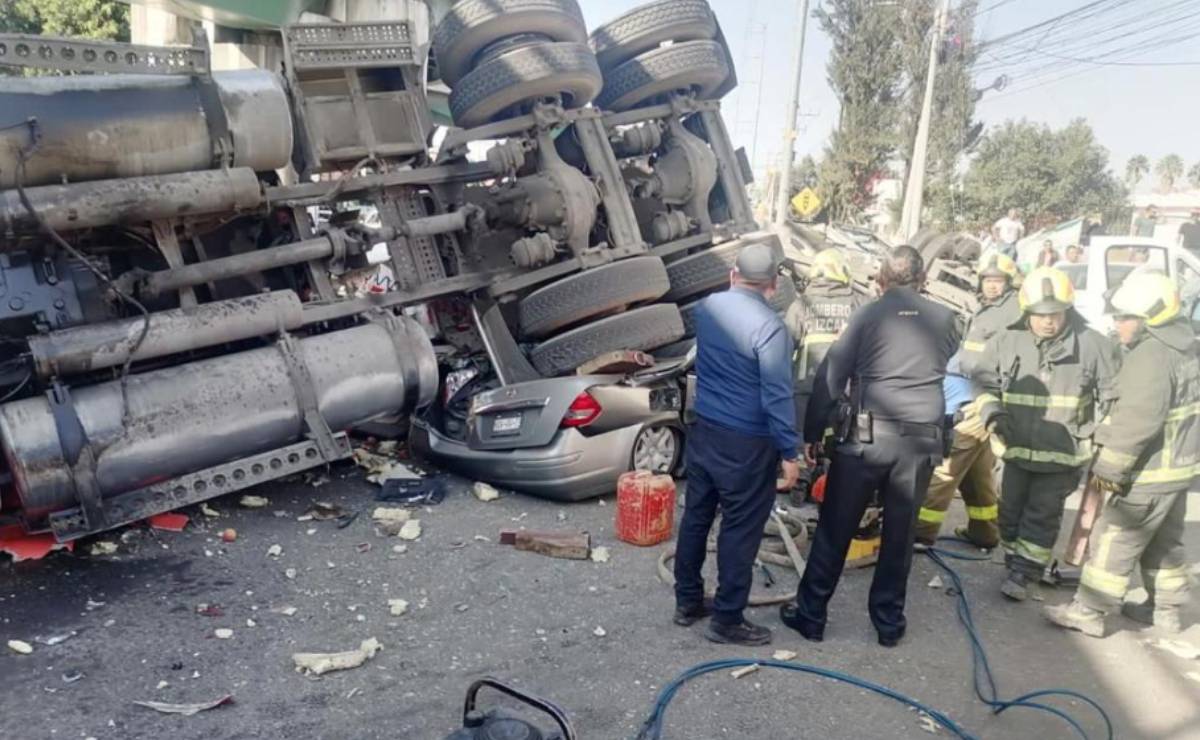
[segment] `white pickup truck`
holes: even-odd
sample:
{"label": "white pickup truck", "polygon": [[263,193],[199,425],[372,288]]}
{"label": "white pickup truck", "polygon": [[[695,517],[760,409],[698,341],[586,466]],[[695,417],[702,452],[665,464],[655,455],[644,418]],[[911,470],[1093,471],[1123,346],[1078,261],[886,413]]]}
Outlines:
{"label": "white pickup truck", "polygon": [[1193,320],[1200,319],[1194,312],[1200,305],[1196,300],[1200,295],[1200,259],[1175,243],[1149,237],[1117,236],[1092,237],[1086,252],[1086,260],[1082,263],[1060,263],[1055,266],[1070,275],[1077,291],[1076,308],[1092,326],[1103,333],[1109,333],[1112,328],[1111,316],[1107,314],[1107,298],[1134,270],[1151,269],[1166,273],[1175,279],[1183,294],[1185,309],[1192,313]]}

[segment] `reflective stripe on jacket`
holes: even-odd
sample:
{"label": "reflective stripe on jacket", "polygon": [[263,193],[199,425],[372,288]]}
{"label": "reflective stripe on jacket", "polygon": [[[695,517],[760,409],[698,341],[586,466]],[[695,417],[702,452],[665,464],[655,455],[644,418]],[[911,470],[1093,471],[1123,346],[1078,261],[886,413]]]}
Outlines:
{"label": "reflective stripe on jacket", "polygon": [[856,293],[851,286],[821,278],[811,282],[787,311],[785,322],[795,341],[796,353],[794,365],[797,393],[811,393],[812,380],[834,341],[841,335],[854,312],[867,302],[867,297]]}
{"label": "reflective stripe on jacket", "polygon": [[959,360],[962,374],[970,376],[981,358],[988,340],[999,332],[1020,321],[1022,317],[1016,290],[1010,288],[994,303],[989,304],[983,303],[972,317],[964,334]]}
{"label": "reflective stripe on jacket", "polygon": [[1087,326],[1083,319],[1072,311],[1068,315],[1067,326],[1059,336],[1049,340],[1037,340],[1023,320],[990,338],[972,377],[981,392],[981,414],[988,425],[1004,414],[1008,417],[1008,437],[996,452],[1004,458],[1034,472],[1056,471],[1080,467],[1088,463],[1092,456],[1091,437],[1115,395],[1115,382],[1121,359],[1115,344]]}
{"label": "reflective stripe on jacket", "polygon": [[1128,351],[1117,379],[1117,398],[1110,413],[1096,433],[1096,443],[1102,446],[1093,469],[1097,475],[1132,486],[1138,493],[1168,493],[1187,488],[1192,478],[1200,473],[1200,359],[1197,355],[1195,334],[1186,319],[1179,319],[1161,327],[1147,329],[1145,337]]}

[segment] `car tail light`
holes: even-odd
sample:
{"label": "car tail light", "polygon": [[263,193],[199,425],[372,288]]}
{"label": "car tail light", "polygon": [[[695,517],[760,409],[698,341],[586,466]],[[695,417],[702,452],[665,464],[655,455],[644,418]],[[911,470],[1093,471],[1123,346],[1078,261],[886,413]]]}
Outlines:
{"label": "car tail light", "polygon": [[561,427],[583,427],[593,422],[602,412],[602,408],[597,400],[584,390],[572,402],[568,408],[561,422]]}

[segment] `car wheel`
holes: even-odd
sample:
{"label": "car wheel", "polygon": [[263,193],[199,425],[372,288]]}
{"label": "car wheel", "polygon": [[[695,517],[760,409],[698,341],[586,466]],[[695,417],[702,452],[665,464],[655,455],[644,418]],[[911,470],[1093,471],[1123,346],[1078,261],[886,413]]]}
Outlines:
{"label": "car wheel", "polygon": [[677,42],[712,39],[716,34],[716,20],[706,0],[658,0],[638,7],[601,26],[592,32],[589,43],[602,70],[608,70],[638,55],[655,48],[668,41]]}
{"label": "car wheel", "polygon": [[623,350],[648,350],[678,341],[683,335],[683,327],[677,306],[669,304],[656,304],[625,312],[584,325],[554,337],[534,347],[530,352],[530,359],[536,369],[546,377],[570,373],[584,363],[605,353]]}
{"label": "car wheel", "polygon": [[645,426],[638,434],[634,442],[631,461],[633,470],[646,470],[656,474],[670,474],[674,472],[679,462],[681,448],[679,431],[671,427],[662,425]]}
{"label": "car wheel", "polygon": [[584,43],[588,40],[586,27],[580,8],[575,0],[459,0],[435,27],[431,43],[442,79],[451,89],[469,72],[480,52],[500,40],[517,35],[540,36],[542,40]]}
{"label": "car wheel", "polygon": [[520,335],[527,339],[539,339],[593,317],[611,313],[624,307],[657,299],[669,290],[670,282],[665,266],[659,257],[645,256],[617,261],[564,278],[533,292],[521,301],[518,308]]}
{"label": "car wheel", "polygon": [[654,49],[639,55],[610,70],[604,77],[604,87],[596,101],[597,105],[604,109],[618,112],[628,110],[653,97],[676,90],[691,89],[702,99],[710,99],[730,74],[730,68],[721,45],[716,41],[700,40],[680,43]]}
{"label": "car wheel", "polygon": [[603,84],[601,73],[590,50],[585,44],[568,42],[551,43],[545,42],[515,47],[484,62],[462,78],[452,90],[449,99],[450,113],[456,125],[465,128],[472,128],[502,117],[521,103],[548,97],[561,96],[565,108],[582,108],[597,95]]}

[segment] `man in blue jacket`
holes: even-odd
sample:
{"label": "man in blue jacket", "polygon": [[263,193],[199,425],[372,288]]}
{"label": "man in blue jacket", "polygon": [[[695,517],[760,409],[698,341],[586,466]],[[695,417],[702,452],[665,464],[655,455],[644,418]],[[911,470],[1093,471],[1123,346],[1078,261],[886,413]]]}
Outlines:
{"label": "man in blue jacket", "polygon": [[[794,344],[784,324],[768,303],[777,285],[779,262],[776,251],[766,244],[753,244],[740,251],[731,274],[731,289],[706,298],[696,310],[697,360],[696,422],[688,432],[686,505],[678,536],[675,564],[676,624],[687,626],[712,614],[704,636],[713,642],[760,646],[771,641],[771,630],[747,621],[743,615],[752,584],[752,567],[775,499],[777,472],[782,461],[785,490],[792,488],[799,476],[799,438],[796,430],[791,365]],[[705,602],[701,569],[706,556],[707,539],[719,506],[722,518],[718,541],[718,588],[711,606]]]}

